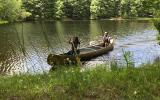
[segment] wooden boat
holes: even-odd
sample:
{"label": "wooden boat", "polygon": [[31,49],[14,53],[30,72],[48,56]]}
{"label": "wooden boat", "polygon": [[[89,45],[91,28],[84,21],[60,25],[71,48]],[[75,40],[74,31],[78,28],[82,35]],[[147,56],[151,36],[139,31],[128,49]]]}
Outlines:
{"label": "wooden boat", "polygon": [[70,60],[72,63],[77,63],[77,58],[80,58],[80,61],[86,61],[98,56],[102,55],[109,52],[109,51],[113,50],[114,46],[114,39],[111,39],[110,42],[107,47],[103,47],[102,44],[102,43],[97,45],[93,45],[88,47],[79,49],[80,51],[80,53],[76,55],[58,54],[60,55],[50,54],[49,55],[47,59],[48,64],[52,66],[57,65],[64,65],[69,63]]}

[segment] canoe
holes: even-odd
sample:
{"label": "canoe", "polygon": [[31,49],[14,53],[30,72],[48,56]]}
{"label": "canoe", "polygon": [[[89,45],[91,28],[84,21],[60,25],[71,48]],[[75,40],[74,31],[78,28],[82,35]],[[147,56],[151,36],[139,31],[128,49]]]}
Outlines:
{"label": "canoe", "polygon": [[97,44],[99,45],[94,45],[87,47],[79,49],[80,53],[76,55],[67,55],[66,53],[57,55],[55,54],[49,54],[47,59],[47,63],[52,66],[57,65],[64,65],[69,63],[70,62],[74,64],[77,63],[77,58],[81,60],[79,61],[86,61],[101,55],[108,53],[108,52],[113,50],[114,46],[114,39],[111,39],[110,42],[107,47],[103,47],[102,44],[103,43]]}

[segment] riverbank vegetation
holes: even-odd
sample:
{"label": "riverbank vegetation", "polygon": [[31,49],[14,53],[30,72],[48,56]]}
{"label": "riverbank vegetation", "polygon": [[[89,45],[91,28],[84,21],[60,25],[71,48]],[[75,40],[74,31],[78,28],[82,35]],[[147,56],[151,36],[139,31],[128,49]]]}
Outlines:
{"label": "riverbank vegetation", "polygon": [[160,18],[157,18],[153,19],[154,26],[155,26],[158,31],[157,39],[160,40]]}
{"label": "riverbank vegetation", "polygon": [[159,8],[160,1],[158,0],[106,0],[77,0],[29,0],[0,0],[0,19],[2,20],[6,20],[10,22],[20,20],[39,20],[37,19],[44,20],[48,20],[63,19],[67,18],[74,19],[102,19],[115,17],[122,18],[144,17],[153,17],[156,13]]}
{"label": "riverbank vegetation", "polygon": [[160,35],[160,18],[155,18],[154,21],[154,25],[158,31]]}
{"label": "riverbank vegetation", "polygon": [[83,70],[82,68],[76,67],[65,68],[61,68],[49,73],[50,74],[32,75],[17,75],[10,77],[5,76],[5,77],[1,76],[0,79],[0,98],[3,99],[151,99],[149,100],[156,99],[160,99],[160,73],[160,63],[158,59],[154,64],[149,64],[141,65],[141,66],[137,68],[131,67],[122,67],[115,65],[117,64],[112,64],[110,69],[107,65],[100,65],[93,69],[87,69]]}
{"label": "riverbank vegetation", "polygon": [[160,40],[160,10],[158,10],[156,14],[154,19],[153,20],[154,25],[158,31],[159,34],[157,35],[157,39]]}

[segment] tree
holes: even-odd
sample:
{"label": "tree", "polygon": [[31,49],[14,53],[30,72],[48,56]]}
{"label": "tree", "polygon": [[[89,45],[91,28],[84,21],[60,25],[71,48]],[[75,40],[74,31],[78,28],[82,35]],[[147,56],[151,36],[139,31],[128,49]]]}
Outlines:
{"label": "tree", "polygon": [[88,18],[95,19],[107,18],[116,17],[121,17],[125,18],[136,17],[152,17],[156,15],[157,15],[157,10],[159,10],[160,8],[160,0],[0,0],[0,19],[3,20],[15,21],[19,19],[35,20],[36,19],[45,19],[49,20],[56,19],[61,19],[65,17],[67,17],[73,19],[90,19]]}
{"label": "tree", "polygon": [[14,21],[18,19],[20,17],[21,13],[21,9],[22,1],[20,0],[0,0],[0,19],[3,20]]}
{"label": "tree", "polygon": [[91,4],[90,0],[77,0],[79,1],[74,1],[73,3],[73,7],[72,18],[75,19],[89,19],[90,15],[90,2]]}
{"label": "tree", "polygon": [[44,4],[42,0],[26,0],[23,2],[23,6],[26,10],[26,11],[31,13],[31,15],[28,19],[32,20],[36,18],[43,18],[44,16]]}
{"label": "tree", "polygon": [[121,17],[122,13],[121,9],[122,10],[121,0],[114,0],[114,16],[119,17]]}
{"label": "tree", "polygon": [[63,10],[65,14],[65,16],[73,19],[89,19],[90,17],[90,5],[91,1],[89,0],[69,0],[65,2],[64,3],[64,9]]}
{"label": "tree", "polygon": [[55,18],[57,19],[61,19],[64,15],[64,10],[63,12],[64,4],[64,0],[56,0],[55,5]]}
{"label": "tree", "polygon": [[55,17],[55,0],[44,0],[44,18],[47,19],[54,19]]}
{"label": "tree", "polygon": [[160,0],[141,0],[141,6],[139,6],[137,10],[138,12],[138,16],[143,17],[153,17],[154,15],[155,13],[156,15],[157,10],[160,9]]}
{"label": "tree", "polygon": [[113,17],[114,13],[114,7],[115,5],[113,0],[104,0],[106,1],[102,0],[92,0],[91,3],[90,8],[91,14],[91,18],[95,19],[96,18],[106,18]]}

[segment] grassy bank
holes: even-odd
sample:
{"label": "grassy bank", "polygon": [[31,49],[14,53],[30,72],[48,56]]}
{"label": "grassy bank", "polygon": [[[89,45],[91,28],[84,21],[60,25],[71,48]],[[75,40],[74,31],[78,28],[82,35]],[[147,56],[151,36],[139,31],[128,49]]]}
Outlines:
{"label": "grassy bank", "polygon": [[158,61],[157,63],[144,65],[138,68],[128,68],[120,69],[118,68],[111,71],[111,70],[106,69],[106,66],[98,66],[97,68],[89,70],[81,71],[79,67],[65,68],[57,69],[57,70],[48,74],[40,75],[16,75],[12,77],[6,77],[1,76],[0,79],[0,99],[22,99],[20,100],[27,99],[55,99],[59,100],[64,99],[115,99],[137,99],[141,100],[142,99],[149,100],[156,99],[160,99],[160,64]]}

